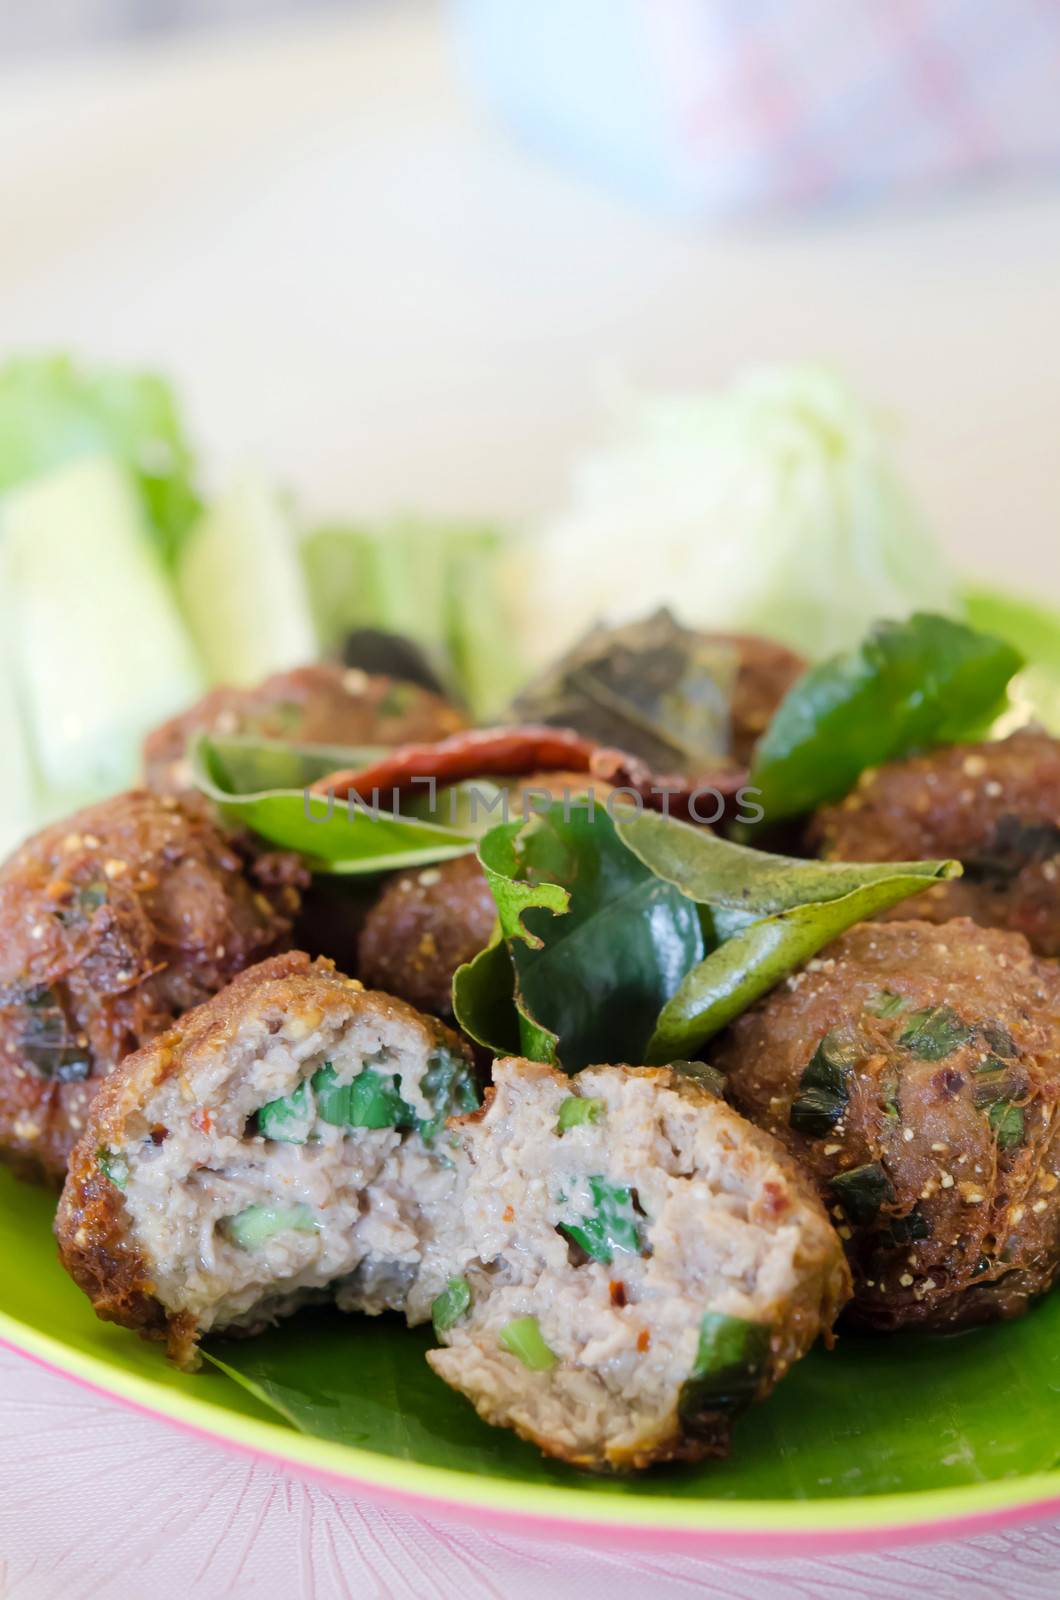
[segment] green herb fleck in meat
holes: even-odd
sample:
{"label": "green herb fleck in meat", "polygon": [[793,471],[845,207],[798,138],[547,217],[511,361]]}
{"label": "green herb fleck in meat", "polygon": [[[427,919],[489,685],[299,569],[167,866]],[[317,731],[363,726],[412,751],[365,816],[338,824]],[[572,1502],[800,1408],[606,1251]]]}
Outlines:
{"label": "green herb fleck in meat", "polygon": [[610,1184],[600,1175],[588,1177],[588,1186],[595,1211],[588,1216],[560,1224],[560,1231],[595,1261],[606,1264],[611,1262],[615,1253],[642,1254],[639,1220],[633,1202],[632,1188]]}
{"label": "green herb fleck in meat", "polygon": [[63,1083],[82,1081],[90,1076],[92,1066],[83,1041],[79,1044],[70,1032],[66,1016],[56,992],[45,984],[26,990],[23,997],[25,1007],[19,1043],[20,1060],[33,1067],[41,1076]]}
{"label": "green herb fleck in meat", "polygon": [[998,1023],[989,1022],[980,1025],[979,1031],[994,1054],[1004,1059],[1012,1059],[1018,1055],[1018,1048],[1009,1031]]}
{"label": "green herb fleck in meat", "polygon": [[931,1223],[917,1204],[904,1216],[890,1218],[886,1232],[881,1235],[881,1242],[890,1246],[899,1247],[922,1241],[932,1237],[933,1231]]}
{"label": "green herb fleck in meat", "polygon": [[799,1091],[790,1108],[789,1125],[796,1131],[814,1137],[827,1135],[842,1118],[849,1102],[851,1074],[860,1051],[851,1039],[834,1029],[822,1038],[800,1079]]}
{"label": "green herb fleck in meat", "polygon": [[443,1291],[432,1301],[431,1312],[433,1325],[436,1336],[440,1337],[454,1325],[469,1309],[472,1297],[469,1283],[463,1277],[452,1277]]}
{"label": "green herb fleck in meat", "polygon": [[309,1206],[301,1204],[291,1207],[282,1207],[265,1204],[253,1204],[236,1215],[223,1220],[220,1226],[232,1243],[243,1249],[252,1251],[261,1247],[277,1234],[284,1231],[314,1232],[318,1224],[314,1213]]}
{"label": "green herb fleck in meat", "polygon": [[297,1089],[287,1096],[276,1099],[261,1107],[257,1114],[257,1129],[262,1136],[270,1140],[300,1144],[305,1143],[314,1117],[314,1105],[309,1081],[304,1081]]}
{"label": "green herb fleck in meat", "polygon": [[123,1154],[101,1147],[97,1152],[96,1163],[100,1171],[120,1190],[125,1190],[129,1176],[129,1167],[127,1159]]}
{"label": "green herb fleck in meat", "polygon": [[898,1043],[920,1059],[934,1061],[943,1059],[954,1053],[973,1037],[975,1030],[964,1024],[949,1006],[942,1005],[927,1008],[911,1014],[903,1031],[899,1036]]}
{"label": "green herb fleck in meat", "polygon": [[431,1118],[417,1122],[418,1129],[426,1144],[431,1144],[450,1117],[474,1112],[480,1106],[480,1098],[472,1067],[463,1056],[440,1047],[432,1056],[422,1080],[422,1092],[433,1108],[434,1114]]}
{"label": "green herb fleck in meat", "polygon": [[990,1126],[994,1132],[999,1149],[1006,1150],[1014,1147],[1023,1142],[1025,1130],[1024,1111],[1018,1106],[1006,1101],[998,1101],[989,1109],[988,1118]]}
{"label": "green herb fleck in meat", "polygon": [[719,1313],[705,1313],[701,1320],[696,1358],[679,1396],[679,1413],[686,1426],[694,1427],[697,1420],[721,1412],[732,1414],[743,1410],[754,1398],[765,1372],[770,1350],[771,1326]]}
{"label": "green herb fleck in meat", "polygon": [[500,1332],[497,1339],[500,1346],[515,1356],[531,1371],[547,1371],[555,1366],[557,1358],[544,1340],[536,1317],[528,1316],[511,1320]]}
{"label": "green herb fleck in meat", "polygon": [[881,1164],[872,1162],[835,1174],[830,1181],[830,1188],[849,1220],[859,1226],[871,1224],[876,1218],[882,1206],[893,1202],[895,1198],[894,1190]]}
{"label": "green herb fleck in meat", "polygon": [[560,1106],[557,1124],[557,1132],[561,1135],[575,1127],[595,1123],[605,1114],[605,1103],[602,1099],[572,1095],[564,1099]]}
{"label": "green herb fleck in meat", "polygon": [[394,1074],[382,1073],[373,1068],[365,1068],[347,1084],[337,1084],[337,1072],[331,1062],[326,1062],[311,1079],[316,1099],[317,1115],[323,1123],[340,1127],[378,1129],[409,1127],[415,1123],[414,1110],[401,1098],[399,1080]]}
{"label": "green herb fleck in meat", "polygon": [[910,1003],[908,997],[888,990],[883,990],[871,996],[865,1003],[864,1010],[874,1017],[885,1019],[893,1017],[907,1010]]}

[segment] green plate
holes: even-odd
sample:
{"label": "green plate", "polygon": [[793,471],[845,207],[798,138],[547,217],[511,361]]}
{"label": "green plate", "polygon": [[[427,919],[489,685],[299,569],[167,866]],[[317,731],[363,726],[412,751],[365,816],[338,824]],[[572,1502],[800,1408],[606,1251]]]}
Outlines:
{"label": "green plate", "polygon": [[433,1377],[423,1359],[427,1336],[409,1332],[395,1319],[341,1318],[336,1312],[307,1313],[254,1341],[218,1343],[213,1354],[240,1374],[240,1384],[213,1366],[191,1376],[170,1368],[159,1347],[99,1321],[58,1264],[50,1231],[54,1197],[0,1173],[0,1257],[5,1264],[0,1310],[0,1340],[51,1367],[163,1418],[301,1471],[341,1481],[364,1497],[411,1503],[413,1508],[546,1534],[646,1548],[818,1552],[965,1532],[1060,1510],[1060,1472],[1051,1470],[1060,1454],[1060,1297],[1053,1297],[1022,1322],[947,1339],[843,1339],[835,1352],[815,1351],[738,1428],[733,1459],[626,1480],[594,1479],[542,1459],[532,1448],[481,1423],[467,1404]]}

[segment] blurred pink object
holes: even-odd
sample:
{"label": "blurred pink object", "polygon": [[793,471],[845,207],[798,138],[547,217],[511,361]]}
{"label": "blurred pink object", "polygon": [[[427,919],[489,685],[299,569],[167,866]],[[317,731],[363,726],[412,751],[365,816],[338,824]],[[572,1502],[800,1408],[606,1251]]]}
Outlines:
{"label": "blurred pink object", "polygon": [[674,208],[716,212],[874,195],[974,175],[1060,167],[1060,0],[534,0],[456,0],[472,70],[491,100],[534,141]]}

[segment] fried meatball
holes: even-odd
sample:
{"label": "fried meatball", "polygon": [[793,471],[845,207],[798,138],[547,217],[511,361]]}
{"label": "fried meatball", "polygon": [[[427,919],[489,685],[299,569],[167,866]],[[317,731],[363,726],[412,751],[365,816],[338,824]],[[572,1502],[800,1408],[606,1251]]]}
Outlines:
{"label": "fried meatball", "polygon": [[145,780],[150,787],[166,792],[180,792],[191,784],[185,753],[189,738],[200,732],[249,735],[307,743],[353,746],[395,745],[443,739],[465,726],[464,716],[440,696],[415,685],[324,662],[273,675],[253,688],[219,687],[182,714],[149,733],[143,748]]}
{"label": "fried meatball", "polygon": [[1023,937],[958,919],[939,926],[920,921],[861,924],[850,931],[733,1024],[714,1052],[713,1063],[724,1072],[733,1101],[749,1118],[780,1137],[814,1177],[840,1225],[855,1278],[854,1317],[867,1326],[949,1328],[1018,1315],[1054,1281],[1060,1262],[1060,970],[1032,955]]}
{"label": "fried meatball", "polygon": [[403,998],[419,1008],[445,1017],[452,1012],[452,977],[459,966],[470,960],[489,943],[496,918],[496,905],[476,856],[469,855],[432,867],[404,871],[389,879],[366,917],[360,938],[357,970],[365,983]]}
{"label": "fried meatball", "polygon": [[672,1068],[589,1067],[570,1079],[542,1064],[510,1059],[497,1062],[487,1111],[456,1126],[457,1189],[447,1226],[435,1226],[430,1253],[410,1294],[409,1320],[419,1320],[431,1299],[436,1332],[446,1347],[427,1354],[434,1372],[468,1396],[486,1422],[512,1428],[547,1452],[584,1468],[620,1470],[726,1453],[733,1419],[748,1403],[761,1398],[832,1322],[850,1288],[839,1239],[805,1176],[774,1140],[742,1119],[696,1079]]}
{"label": "fried meatball", "polygon": [[101,1317],[167,1339],[172,1356],[184,1365],[194,1364],[198,1337],[212,1329],[254,1330],[310,1299],[336,1299],[346,1310],[402,1309],[422,1255],[425,1208],[452,1192],[456,1176],[441,1134],[449,1112],[472,1110],[479,1101],[461,1045],[441,1024],[336,972],[331,963],[295,952],[261,963],[124,1062],[99,1093],[73,1156],[55,1224],[62,1259]]}
{"label": "fried meatball", "polygon": [[783,644],[758,635],[742,634],[721,634],[711,636],[734,647],[738,662],[730,705],[732,753],[738,766],[749,767],[757,744],[782,700],[807,667],[805,659]]}
{"label": "fried meatball", "polygon": [[293,857],[249,857],[196,803],[134,790],[92,806],[34,835],[0,867],[0,1155],[26,1174],[60,1181],[99,1081],[125,1054],[169,1027],[175,1017],[214,993],[245,965],[286,946],[305,876]]}
{"label": "fried meatball", "polygon": [[[939,923],[963,915],[984,926],[1010,929],[1024,935],[1038,955],[1060,956],[1060,742],[1040,730],[1019,731],[1003,741],[946,747],[865,773],[851,796],[818,812],[809,829],[809,845],[827,860],[882,861],[957,856],[964,864],[964,877],[932,887],[916,901],[919,916]],[[901,917],[901,907],[888,915]]]}

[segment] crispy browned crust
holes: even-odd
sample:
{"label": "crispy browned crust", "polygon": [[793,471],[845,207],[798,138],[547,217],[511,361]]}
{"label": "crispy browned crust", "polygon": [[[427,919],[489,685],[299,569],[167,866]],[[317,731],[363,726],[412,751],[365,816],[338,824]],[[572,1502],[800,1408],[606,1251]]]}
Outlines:
{"label": "crispy browned crust", "polygon": [[442,697],[421,687],[331,663],[319,663],[272,675],[253,688],[218,687],[186,711],[149,733],[143,748],[145,780],[150,787],[172,793],[188,788],[190,779],[185,760],[187,743],[194,733],[242,734],[307,743],[354,746],[391,745],[444,738],[466,725],[462,714]]}
{"label": "crispy browned crust", "polygon": [[[1022,933],[1038,955],[1060,956],[1060,741],[1032,728],[1000,741],[946,747],[866,772],[847,799],[819,810],[809,826],[808,844],[825,859],[878,861],[958,857],[965,868],[962,878],[933,886],[915,900],[916,917],[938,923],[963,915],[982,925]],[[886,914],[901,921],[910,913],[907,905]]]}
{"label": "crispy browned crust", "polygon": [[243,967],[286,946],[307,875],[293,856],[256,856],[245,840],[223,831],[195,798],[174,799],[139,790],[121,794],[77,813],[35,834],[0,867],[0,1155],[25,1174],[61,1183],[69,1154],[103,1075],[127,1054],[169,1027],[176,1015],[206,999]]}
{"label": "crispy browned crust", "polygon": [[294,950],[274,957],[242,972],[212,999],[185,1014],[172,1028],[130,1056],[104,1080],[92,1106],[83,1135],[72,1152],[55,1223],[61,1261],[101,1317],[167,1340],[172,1357],[184,1366],[193,1358],[196,1334],[187,1317],[169,1318],[156,1297],[149,1264],[131,1239],[121,1190],[99,1170],[99,1151],[122,1147],[143,1116],[144,1108],[160,1085],[173,1075],[193,1073],[195,1065],[227,1047],[247,1019],[265,1013],[350,1011],[351,1001],[376,1007],[421,1025],[448,1049],[468,1056],[467,1046],[437,1019],[421,1016],[399,999],[365,990],[358,982],[337,972],[332,962]]}
{"label": "crispy browned crust", "polygon": [[[940,926],[921,921],[862,924],[730,1026],[713,1056],[739,1109],[785,1142],[818,1184],[845,1235],[855,1283],[852,1319],[880,1330],[911,1326],[947,1329],[1019,1314],[1056,1279],[1060,1260],[1060,973],[1053,963],[1036,959],[1020,935],[982,928],[963,918]],[[824,1036],[835,1031],[855,1041],[849,1104],[837,1124],[817,1137],[791,1128],[790,1115],[802,1075]],[[831,1185],[836,1175],[879,1162],[894,1192],[873,1220],[862,1222],[844,1212]],[[949,1007],[968,1037],[942,1057],[924,1059],[900,1042],[911,1015],[933,1007]],[[992,1063],[1006,1074],[1006,1097],[1023,1115],[1023,1137],[1007,1149],[999,1142],[983,1092]],[[884,1018],[872,1013],[878,994],[902,996],[902,1010]]]}

